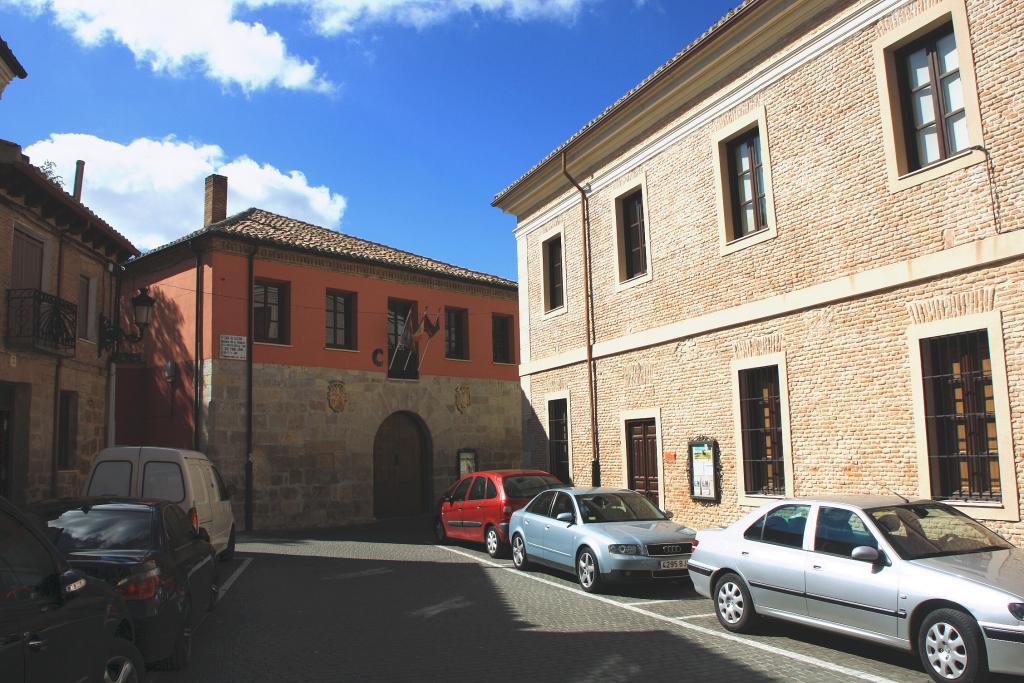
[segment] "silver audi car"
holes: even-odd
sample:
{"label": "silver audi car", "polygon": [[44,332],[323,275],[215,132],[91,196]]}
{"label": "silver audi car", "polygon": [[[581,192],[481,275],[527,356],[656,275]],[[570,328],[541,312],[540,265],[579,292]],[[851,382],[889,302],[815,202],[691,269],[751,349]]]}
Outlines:
{"label": "silver audi car", "polygon": [[644,496],[630,490],[605,488],[559,488],[540,493],[524,508],[513,513],[509,525],[513,564],[523,570],[531,561],[574,573],[583,589],[595,593],[605,584],[612,581],[685,578],[695,530],[670,521],[671,515],[660,510]]}
{"label": "silver audi car", "polygon": [[760,615],[781,618],[919,653],[924,668],[937,681],[981,681],[990,672],[1024,675],[1024,552],[976,521],[952,507],[932,500],[912,501],[895,497],[845,497],[778,501],[751,513],[727,528],[699,531],[689,569],[696,591],[715,600],[717,618],[727,630],[741,632],[750,629]]}

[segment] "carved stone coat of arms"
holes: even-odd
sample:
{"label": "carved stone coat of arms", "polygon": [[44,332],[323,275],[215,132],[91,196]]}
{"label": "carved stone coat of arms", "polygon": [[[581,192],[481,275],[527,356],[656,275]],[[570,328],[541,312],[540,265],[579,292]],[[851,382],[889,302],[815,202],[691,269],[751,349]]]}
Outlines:
{"label": "carved stone coat of arms", "polygon": [[344,381],[337,380],[329,383],[327,393],[328,404],[332,411],[339,413],[343,412],[347,404],[347,395]]}

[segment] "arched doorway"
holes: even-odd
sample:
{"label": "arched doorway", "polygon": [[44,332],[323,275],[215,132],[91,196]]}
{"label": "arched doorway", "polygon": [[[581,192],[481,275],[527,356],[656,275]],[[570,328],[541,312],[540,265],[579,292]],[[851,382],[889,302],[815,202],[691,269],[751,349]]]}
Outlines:
{"label": "arched doorway", "polygon": [[373,451],[374,465],[374,516],[378,518],[413,515],[426,511],[431,501],[432,460],[429,434],[421,419],[413,413],[395,412],[383,421],[375,435]]}

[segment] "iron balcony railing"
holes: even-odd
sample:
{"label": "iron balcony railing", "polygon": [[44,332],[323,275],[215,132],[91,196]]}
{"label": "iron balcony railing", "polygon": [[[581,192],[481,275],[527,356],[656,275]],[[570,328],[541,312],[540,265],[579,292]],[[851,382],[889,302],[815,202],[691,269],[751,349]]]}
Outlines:
{"label": "iron balcony railing", "polygon": [[35,289],[8,289],[7,294],[7,314],[5,340],[7,347],[69,357],[74,355],[76,342],[77,305]]}

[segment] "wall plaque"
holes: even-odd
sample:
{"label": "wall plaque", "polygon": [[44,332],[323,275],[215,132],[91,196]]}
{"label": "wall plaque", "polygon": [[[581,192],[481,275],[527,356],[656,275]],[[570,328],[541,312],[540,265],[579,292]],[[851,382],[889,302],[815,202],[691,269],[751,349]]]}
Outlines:
{"label": "wall plaque", "polygon": [[247,355],[247,338],[244,336],[230,335],[220,335],[220,350],[219,357],[222,359],[230,359],[245,360]]}

